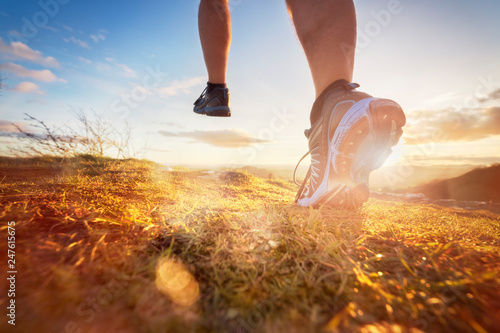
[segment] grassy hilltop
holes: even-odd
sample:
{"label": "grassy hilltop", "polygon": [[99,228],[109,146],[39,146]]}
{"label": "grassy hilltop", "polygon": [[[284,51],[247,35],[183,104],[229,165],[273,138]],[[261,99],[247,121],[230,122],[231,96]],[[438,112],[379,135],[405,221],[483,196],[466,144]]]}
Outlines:
{"label": "grassy hilltop", "polygon": [[[70,159],[2,159],[0,163],[1,237],[7,239],[7,221],[16,221],[17,332],[401,332],[499,332],[500,304],[500,217],[493,214],[398,202],[371,200],[359,211],[325,208],[314,210],[293,205],[296,186],[287,181],[258,178],[242,172],[163,171],[152,162],[81,157]],[[0,296],[2,307],[8,302],[4,291]],[[0,330],[10,329],[3,318]],[[2,257],[7,258],[7,247],[2,245]],[[7,289],[6,280],[2,279],[2,291]]]}

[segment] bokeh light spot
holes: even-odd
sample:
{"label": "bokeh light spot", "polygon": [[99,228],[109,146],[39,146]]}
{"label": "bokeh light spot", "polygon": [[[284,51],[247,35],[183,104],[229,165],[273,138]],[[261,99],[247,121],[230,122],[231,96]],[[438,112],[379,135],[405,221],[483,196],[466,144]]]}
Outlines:
{"label": "bokeh light spot", "polygon": [[171,299],[175,303],[182,306],[189,306],[195,303],[199,297],[199,285],[194,277],[186,268],[183,264],[173,259],[162,258],[158,262],[156,269],[156,274],[155,285],[160,292]]}

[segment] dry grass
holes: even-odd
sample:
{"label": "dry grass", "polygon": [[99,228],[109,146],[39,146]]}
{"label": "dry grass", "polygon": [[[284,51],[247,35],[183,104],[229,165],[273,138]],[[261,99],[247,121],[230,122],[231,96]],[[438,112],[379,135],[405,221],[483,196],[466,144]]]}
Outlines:
{"label": "dry grass", "polygon": [[[1,222],[16,221],[17,307],[17,329],[21,332],[208,332],[397,332],[401,331],[452,332],[495,332],[500,314],[500,220],[497,216],[430,206],[372,200],[359,211],[339,210],[325,207],[317,211],[292,205],[295,189],[289,182],[260,179],[241,172],[209,173],[190,171],[161,172],[153,163],[134,160],[122,161],[84,158],[59,161],[55,159],[0,160],[3,180],[0,184]],[[6,294],[1,294],[2,307],[6,304]],[[6,228],[2,226],[1,237],[6,237]],[[0,251],[6,259],[6,245]]]}

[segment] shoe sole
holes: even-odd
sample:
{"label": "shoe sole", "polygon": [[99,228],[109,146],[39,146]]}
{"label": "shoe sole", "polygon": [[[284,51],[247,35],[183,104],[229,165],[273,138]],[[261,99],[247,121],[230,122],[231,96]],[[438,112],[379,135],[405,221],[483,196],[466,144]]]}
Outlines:
{"label": "shoe sole", "polygon": [[212,108],[208,108],[200,109],[194,108],[193,111],[194,112],[198,114],[205,115],[213,117],[231,117],[231,112],[229,108],[230,107],[224,107],[222,108],[218,107],[214,107]]}
{"label": "shoe sole", "polygon": [[321,184],[311,197],[299,200],[298,204],[302,206],[314,206],[327,205],[343,208],[357,208],[362,206],[369,198],[368,182],[370,173],[381,166],[392,152],[392,147],[397,144],[402,134],[402,128],[405,124],[406,120],[403,110],[396,102],[386,99],[368,98],[358,102],[350,108],[342,118],[329,145],[328,154],[328,166]]}
{"label": "shoe sole", "polygon": [[331,162],[336,174],[335,178],[346,184],[353,186],[363,183],[368,185],[370,173],[381,166],[385,162],[392,152],[392,147],[398,143],[403,132],[402,127],[407,123],[403,110],[396,102],[386,99],[367,99],[367,107],[362,106],[360,110],[348,111],[341,121],[338,128],[347,130],[337,131],[329,146],[333,153]]}
{"label": "shoe sole", "polygon": [[339,185],[335,191],[330,191],[321,197],[317,202],[313,204],[313,208],[317,208],[321,206],[325,206],[334,207],[337,209],[357,209],[361,207],[369,199],[370,193],[369,189],[367,185],[363,183],[357,185],[353,187],[346,185]]}

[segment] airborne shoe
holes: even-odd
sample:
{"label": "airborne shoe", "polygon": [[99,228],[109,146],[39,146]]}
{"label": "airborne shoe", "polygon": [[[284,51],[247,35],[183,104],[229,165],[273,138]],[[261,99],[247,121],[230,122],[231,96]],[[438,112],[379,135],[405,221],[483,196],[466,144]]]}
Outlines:
{"label": "airborne shoe", "polygon": [[295,201],[300,206],[311,206],[315,207],[326,204],[338,207],[353,208],[358,207],[368,200],[369,195],[368,184],[370,172],[381,166],[392,152],[391,148],[398,143],[406,119],[403,111],[397,103],[387,99],[375,98],[365,93],[355,90],[360,85],[346,82],[334,87],[330,86],[324,94],[324,101],[319,117],[305,133],[309,141],[309,151],[299,162],[311,153],[311,164],[304,180],[297,194]]}
{"label": "airborne shoe", "polygon": [[204,114],[208,116],[221,117],[231,117],[231,112],[229,106],[229,102],[230,94],[228,88],[215,88],[208,92],[208,86],[202,93],[199,98],[195,101],[193,111],[199,114]]}

